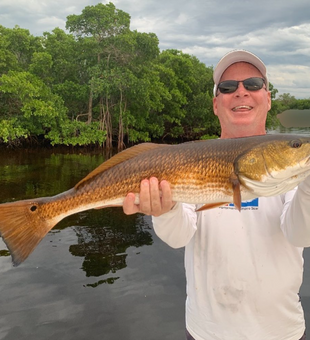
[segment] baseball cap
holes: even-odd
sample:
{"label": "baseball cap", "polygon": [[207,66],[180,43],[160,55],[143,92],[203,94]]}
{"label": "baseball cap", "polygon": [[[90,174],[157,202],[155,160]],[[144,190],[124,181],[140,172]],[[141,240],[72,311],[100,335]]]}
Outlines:
{"label": "baseball cap", "polygon": [[248,51],[244,50],[233,50],[223,56],[216,66],[213,73],[214,87],[214,96],[216,96],[216,91],[222,75],[227,68],[233,64],[239,62],[246,62],[251,64],[259,70],[266,81],[266,85],[267,91],[269,88],[269,84],[267,76],[267,72],[266,67],[262,60],[252,53]]}

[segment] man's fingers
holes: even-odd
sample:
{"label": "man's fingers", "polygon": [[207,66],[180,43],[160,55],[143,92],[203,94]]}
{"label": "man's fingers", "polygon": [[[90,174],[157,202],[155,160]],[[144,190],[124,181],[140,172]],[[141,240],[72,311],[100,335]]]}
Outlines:
{"label": "man's fingers", "polygon": [[161,213],[161,200],[158,182],[158,179],[154,177],[153,176],[150,180],[150,189],[151,205],[151,209],[152,215],[156,215]]}
{"label": "man's fingers", "polygon": [[139,205],[138,207],[135,203],[135,196],[133,193],[129,193],[125,198],[125,199],[123,203],[123,210],[125,214],[129,215],[134,214],[138,212],[139,212]]}
{"label": "man's fingers", "polygon": [[161,203],[162,205],[162,211],[164,212],[168,212],[175,204],[176,203],[172,201],[172,195],[170,185],[166,180],[162,180],[164,181],[161,181],[160,186],[162,193]]}
{"label": "man's fingers", "polygon": [[133,193],[129,193],[126,197],[124,201],[123,206],[124,213],[128,215],[140,212],[147,215],[159,216],[164,213],[168,212],[176,204],[172,200],[172,195],[169,183],[165,180],[161,181],[160,186],[157,178],[153,177],[149,179],[151,180],[146,179],[141,181],[139,202],[140,201],[139,205],[135,205],[135,196]]}
{"label": "man's fingers", "polygon": [[169,183],[167,181],[163,180],[164,181],[161,181],[160,185],[162,192],[162,203],[163,209],[170,205],[171,205],[171,192]]}
{"label": "man's fingers", "polygon": [[151,214],[151,204],[150,189],[150,185],[149,180],[146,179],[141,182],[140,191],[140,199],[139,197],[140,202],[139,207],[139,211],[147,215]]}

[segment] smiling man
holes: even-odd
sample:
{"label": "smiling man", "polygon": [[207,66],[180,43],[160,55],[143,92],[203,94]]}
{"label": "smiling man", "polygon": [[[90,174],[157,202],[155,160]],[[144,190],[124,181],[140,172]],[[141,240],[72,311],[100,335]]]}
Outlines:
{"label": "smiling man", "polygon": [[[218,64],[214,72],[215,88],[214,86],[215,95],[213,102],[214,113],[218,116],[222,128],[221,138],[231,138],[265,134],[265,125],[267,114],[271,107],[271,96],[268,90],[268,83],[265,66],[257,57],[247,52],[241,51],[236,51],[225,56]],[[251,62],[243,62],[243,60],[250,60]]]}
{"label": "smiling man", "polygon": [[[156,178],[146,179],[141,182],[140,205],[134,205],[134,194],[129,193],[124,202],[124,212],[130,214],[138,212],[153,215],[153,224],[156,234],[165,242],[175,248],[185,246],[185,264],[187,284],[186,317],[186,337],[190,340],[292,340],[306,339],[304,315],[298,294],[302,282],[303,270],[303,247],[310,245],[310,176],[296,189],[274,197],[261,197],[252,201],[242,203],[241,214],[231,205],[197,212],[198,206],[173,202],[168,181],[163,181],[159,184]],[[272,107],[265,64],[252,53],[240,49],[229,53],[221,59],[214,71],[214,112],[219,118],[222,130],[221,138],[234,138],[265,134],[265,124],[268,111]]]}

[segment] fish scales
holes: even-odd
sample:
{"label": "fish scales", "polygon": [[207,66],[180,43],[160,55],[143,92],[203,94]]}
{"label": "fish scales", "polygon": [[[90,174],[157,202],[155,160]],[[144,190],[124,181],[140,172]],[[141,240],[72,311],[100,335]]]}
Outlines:
{"label": "fish scales", "polygon": [[17,265],[26,259],[40,241],[52,227],[65,217],[84,210],[112,206],[121,206],[127,193],[132,192],[136,195],[136,203],[139,203],[139,193],[141,180],[152,177],[168,181],[171,186],[173,201],[204,204],[203,209],[213,208],[228,203],[233,203],[240,210],[242,200],[262,196],[270,196],[290,190],[310,173],[310,138],[305,136],[281,135],[265,135],[259,136],[231,139],[200,141],[185,143],[177,145],[160,145],[149,143],[141,144],[121,152],[105,162],[79,182],[74,188],[55,196],[1,204],[0,209],[0,233],[12,256],[13,264]]}
{"label": "fish scales", "polygon": [[[184,192],[184,189],[189,189],[185,191],[187,196],[194,195],[195,190],[201,190],[200,186],[210,186],[211,181],[222,186],[218,178],[222,179],[222,183],[226,182],[233,168],[231,160],[220,162],[216,157],[216,152],[207,157],[200,156],[206,154],[202,143],[201,146],[188,144],[186,150],[176,146],[172,146],[168,149],[152,150],[150,153],[143,155],[137,159],[132,159],[127,161],[123,164],[116,165],[113,169],[108,169],[104,174],[99,174],[90,187],[83,187],[83,189],[93,192],[99,191],[98,199],[102,201],[126,195],[129,191],[138,193],[141,180],[153,176],[158,177],[159,180],[165,179],[170,182],[173,189],[175,189],[175,199],[178,199],[179,191]],[[99,188],[105,188],[104,192]]]}

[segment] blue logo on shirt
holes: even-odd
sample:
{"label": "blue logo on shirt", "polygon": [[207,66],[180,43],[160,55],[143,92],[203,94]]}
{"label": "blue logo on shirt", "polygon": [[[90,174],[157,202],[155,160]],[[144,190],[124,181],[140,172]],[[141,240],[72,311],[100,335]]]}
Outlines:
{"label": "blue logo on shirt", "polygon": [[[256,199],[241,202],[241,209],[244,210],[258,210],[259,202],[258,198],[254,198]],[[218,207],[221,209],[235,209],[235,207],[233,203],[231,203],[224,206]]]}
{"label": "blue logo on shirt", "polygon": [[[258,209],[258,198],[254,198],[256,199],[241,202],[241,208],[248,207],[257,207]],[[232,203],[230,203],[229,206],[234,207],[234,204]]]}

